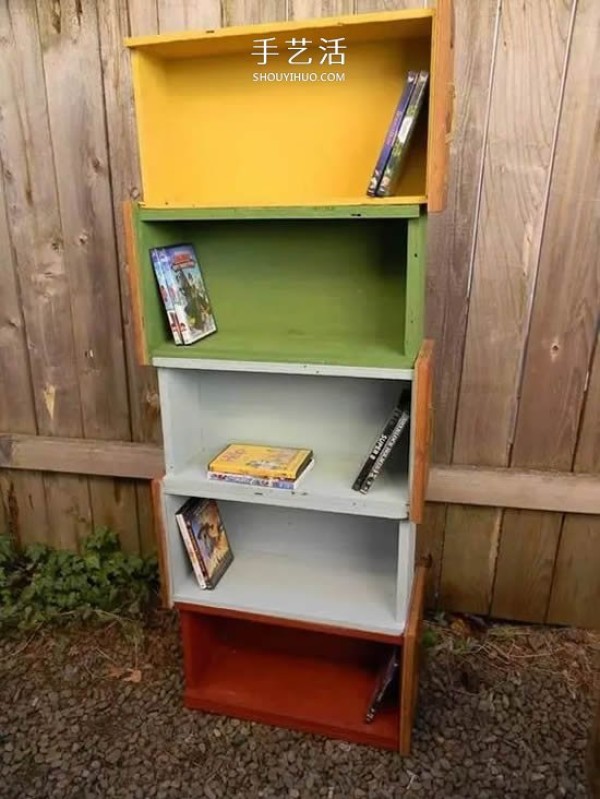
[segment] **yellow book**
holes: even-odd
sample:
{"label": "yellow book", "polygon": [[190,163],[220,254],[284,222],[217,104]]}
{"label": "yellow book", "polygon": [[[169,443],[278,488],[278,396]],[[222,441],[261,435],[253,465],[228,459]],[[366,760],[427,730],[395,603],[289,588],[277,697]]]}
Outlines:
{"label": "yellow book", "polygon": [[308,449],[274,447],[246,444],[234,443],[229,445],[208,464],[208,471],[241,475],[245,475],[262,478],[276,478],[290,480],[294,480],[312,458],[312,450]]}

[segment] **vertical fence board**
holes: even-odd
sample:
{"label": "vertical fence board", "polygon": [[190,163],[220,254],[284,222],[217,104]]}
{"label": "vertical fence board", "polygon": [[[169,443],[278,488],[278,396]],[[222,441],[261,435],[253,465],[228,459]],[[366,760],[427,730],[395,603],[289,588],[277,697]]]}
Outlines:
{"label": "vertical fence board", "polygon": [[[134,441],[161,443],[160,420],[156,374],[153,368],[138,365],[136,360],[128,281],[126,277],[126,252],[121,205],[124,199],[138,199],[142,196],[129,51],[122,45],[125,36],[156,33],[158,21],[156,4],[147,0],[141,8],[130,4],[129,10],[124,0],[107,0],[102,12],[98,14],[103,85],[112,194],[112,205],[117,247],[122,316],[125,340],[126,359],[131,415],[131,432]],[[142,552],[150,552],[155,546],[149,487],[142,483],[134,484],[137,503],[140,544]]]}
{"label": "vertical fence board", "polygon": [[195,0],[158,0],[157,6],[158,10],[158,25],[161,33],[197,29],[213,29],[221,26],[221,6],[219,0],[203,0],[199,2]]}
{"label": "vertical fence board", "polygon": [[157,0],[117,0],[119,7],[124,8],[128,11],[129,21],[129,28],[131,35],[139,36],[155,34],[158,30],[158,17]]}
{"label": "vertical fence board", "polygon": [[236,25],[243,25],[273,21],[284,21],[287,17],[287,0],[221,0],[222,11],[221,16],[223,25],[229,26]]}
{"label": "vertical fence board", "polygon": [[[596,49],[600,30],[600,11],[597,4],[582,0],[577,7],[544,235],[527,352],[513,454],[513,466],[570,469],[573,462],[589,364],[596,338],[600,303],[600,266],[597,255],[600,248],[600,226],[592,211],[600,203],[600,144],[598,140],[600,105],[594,85],[600,78]],[[548,532],[544,515],[531,518],[526,538],[517,527],[504,539],[493,612],[509,612],[524,620],[543,621],[552,588],[552,571],[546,567],[543,581],[532,595],[530,574],[535,560],[555,561],[562,519],[557,513]],[[555,575],[558,585],[553,592],[552,618],[561,618],[561,604],[568,604],[571,618],[577,615],[575,600],[593,595],[588,566],[594,550],[600,563],[600,542],[590,519],[570,519],[563,529]],[[582,605],[579,618],[590,620],[593,613]],[[579,468],[592,467],[592,461],[580,460]],[[509,584],[505,590],[500,579],[506,573]],[[538,594],[540,600],[533,608],[529,602]],[[589,435],[582,429],[583,440]],[[507,524],[514,513],[507,514]],[[570,584],[566,593],[565,578]]]}
{"label": "vertical fence board", "polygon": [[527,328],[529,306],[537,262],[546,202],[546,190],[561,83],[563,62],[570,10],[562,0],[541,4],[504,0],[492,91],[492,99],[475,257],[454,455],[454,462],[488,465],[507,465],[514,419],[519,372],[519,359]]}
{"label": "vertical fence board", "polygon": [[541,622],[545,617],[562,520],[561,514],[548,512],[526,511],[509,509],[504,512],[491,612],[495,616],[530,622]]}
{"label": "vertical fence board", "polygon": [[600,98],[596,89],[600,78],[600,64],[596,50],[600,33],[600,6],[590,0],[581,0],[578,7],[549,201],[547,222],[541,257],[540,273],[533,311],[514,449],[514,464],[543,468],[570,469],[573,460],[588,369],[598,330],[600,299],[600,225],[597,210],[600,203]]}
{"label": "vertical fence board", "polygon": [[[62,249],[62,232],[59,214],[43,72],[35,6],[29,3],[12,2],[0,4],[0,148],[2,155],[7,211],[25,325],[38,431],[43,435],[81,436],[81,410],[79,388],[74,362],[72,322],[69,288]],[[48,516],[48,543],[73,548],[90,529],[91,515],[87,480],[79,477],[47,475],[44,479]]]}
{"label": "vertical fence board", "polygon": [[[514,0],[456,0],[455,72],[456,106],[447,210],[429,220],[427,334],[436,340],[434,462],[569,468],[590,472],[600,470],[600,356],[597,348],[585,401],[586,378],[593,351],[600,294],[597,252],[600,248],[597,218],[600,153],[595,131],[600,125],[594,45],[600,32],[600,10],[592,0],[579,0],[550,192],[546,198],[571,0],[525,3]],[[5,1],[0,7],[0,153],[3,173],[0,182],[0,381],[14,388],[0,397],[0,430],[160,442],[160,416],[154,369],[138,367],[133,354],[120,209],[121,200],[141,196],[128,52],[122,46],[123,36],[197,28],[436,5],[434,0],[258,0],[130,0],[37,2]],[[562,623],[599,624],[600,518],[571,515],[558,514],[430,505],[418,541],[419,554],[432,554],[445,605],[485,613],[491,608],[495,616],[540,620]],[[147,552],[154,546],[148,487],[101,477],[88,479],[0,471],[0,529],[9,523],[27,541],[37,537],[62,546],[75,546],[94,521],[125,529],[126,547],[138,547]],[[496,11],[503,6],[496,64],[492,65]],[[490,73],[494,75],[488,144],[485,140]],[[436,596],[436,578],[428,588],[430,603]],[[521,369],[522,398],[515,426]],[[469,308],[470,265],[475,269]],[[480,205],[477,185],[483,173]]]}
{"label": "vertical fence board", "polygon": [[[29,373],[28,354],[8,226],[2,176],[0,171],[0,387],[0,431],[13,432],[36,433],[35,411]],[[43,481],[39,474],[9,470],[0,470],[0,535],[8,533],[17,544],[26,544],[43,539],[47,533],[46,505]]]}
{"label": "vertical fence board", "polygon": [[[491,68],[498,3],[473,3],[469,0],[455,0],[455,61],[454,68],[456,104],[450,152],[450,174],[446,208],[443,212],[430,215],[428,222],[428,242],[426,334],[435,341],[434,402],[434,431],[431,457],[434,462],[447,463],[451,461],[459,385],[467,318],[469,269],[473,235],[478,207],[479,178],[484,144]],[[428,602],[438,593],[445,523],[445,506],[437,506],[427,513],[419,534],[421,550],[426,549],[435,558],[430,578],[435,588],[428,587]]]}
{"label": "vertical fence board", "polygon": [[467,317],[468,283],[473,234],[478,210],[478,188],[484,143],[495,28],[498,4],[490,2],[474,4],[471,0],[455,0],[455,81],[456,103],[450,155],[449,191],[445,211],[430,215],[428,223],[428,252],[426,321],[427,335],[435,340],[435,362],[434,397],[435,419],[432,459],[439,463],[451,463],[458,394]]}
{"label": "vertical fence board", "polygon": [[289,15],[290,19],[307,19],[315,17],[322,17],[352,14],[354,9],[354,0],[290,0],[289,5]]}
{"label": "vertical fence board", "polygon": [[600,625],[600,579],[599,574],[600,552],[600,519],[596,516],[568,514],[565,520],[557,556],[546,621],[552,624],[566,624],[597,629]]}
{"label": "vertical fence board", "polygon": [[[547,198],[547,188],[570,17],[570,5],[559,0],[542,4],[503,0],[493,81],[488,136],[486,146],[480,211],[476,233],[472,285],[453,456],[454,462],[505,466],[509,460],[524,343],[526,339]],[[448,515],[442,585],[442,595],[460,609],[489,612],[500,533],[500,510],[475,511],[456,507]],[[471,557],[461,570],[464,588],[457,593],[457,580],[448,569],[453,557],[462,563],[462,555],[452,551],[453,546],[467,552],[477,549],[479,557]]]}
{"label": "vertical fence board", "polygon": [[[156,374],[154,368],[140,367],[144,376],[140,383],[141,396],[136,404],[142,408],[138,415],[138,424],[132,417],[132,427],[135,440],[159,442],[163,439],[160,421],[160,407]],[[157,544],[151,490],[147,483],[138,481],[136,485],[141,551],[146,554],[156,551]],[[129,30],[131,35],[152,34],[158,32],[158,17],[157,0],[120,0],[129,4]],[[129,107],[126,112],[130,115],[129,149],[135,151],[135,158],[132,175],[133,185],[141,187],[137,141],[133,124],[134,114],[129,53],[127,53],[126,78],[129,82]],[[115,217],[119,219],[117,232],[123,234],[121,209],[120,204],[124,197],[114,197]],[[119,242],[122,274],[125,261],[125,246],[122,238]],[[130,283],[125,280],[126,292]],[[130,193],[133,200],[136,191]],[[130,307],[128,303],[128,315]]]}
{"label": "vertical fence board", "polygon": [[[103,99],[96,6],[93,0],[63,0],[58,6],[39,1],[38,14],[52,144],[56,169],[58,196],[62,224],[64,255],[70,289],[74,338],[74,353],[81,395],[80,423],[84,436],[103,439],[131,439],[131,433],[113,220]],[[135,493],[132,486],[94,478],[89,481],[94,526],[110,525],[117,530],[126,549],[134,551],[140,547]]]}
{"label": "vertical fence board", "polygon": [[[552,623],[574,624],[596,629],[600,628],[600,517],[566,514],[557,559],[547,620]],[[600,472],[600,338],[599,334],[587,395],[576,455],[575,471],[596,473]]]}
{"label": "vertical fence board", "polygon": [[496,553],[495,543],[499,537],[500,512],[494,509],[459,505],[448,506],[446,518],[440,592],[441,605],[449,609],[458,609],[479,614],[488,614],[490,599],[490,589],[494,576]]}
{"label": "vertical fence board", "polygon": [[431,557],[431,566],[428,570],[426,588],[426,604],[430,607],[437,606],[439,585],[443,556],[444,528],[445,530],[447,506],[443,504],[426,503],[422,523],[417,527],[416,548],[416,562],[425,557]]}
{"label": "vertical fence board", "polygon": [[388,11],[409,9],[422,8],[427,7],[427,0],[355,0],[356,10],[359,13],[379,11]]}

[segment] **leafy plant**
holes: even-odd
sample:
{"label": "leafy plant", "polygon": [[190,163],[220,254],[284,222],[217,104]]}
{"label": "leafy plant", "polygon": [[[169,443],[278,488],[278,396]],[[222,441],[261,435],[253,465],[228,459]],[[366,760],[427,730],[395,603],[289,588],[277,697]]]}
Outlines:
{"label": "leafy plant", "polygon": [[112,531],[103,527],[91,534],[83,543],[80,554],[53,549],[45,545],[34,544],[19,552],[8,537],[0,535],[0,627],[30,628],[45,623],[56,623],[73,618],[86,619],[101,612],[116,613],[131,617],[139,616],[155,592],[158,584],[157,559],[125,554],[121,549],[118,536]]}

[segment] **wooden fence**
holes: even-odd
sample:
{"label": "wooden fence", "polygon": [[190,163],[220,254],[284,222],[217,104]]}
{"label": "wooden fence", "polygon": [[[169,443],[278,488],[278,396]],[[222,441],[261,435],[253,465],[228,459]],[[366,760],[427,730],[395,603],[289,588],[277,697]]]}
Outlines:
{"label": "wooden fence", "polygon": [[[600,299],[600,64],[600,2],[590,0],[455,0],[456,101],[448,208],[429,224],[428,334],[436,340],[435,432],[430,500],[419,546],[434,555],[432,594],[444,606],[513,619],[594,625],[600,621],[600,483],[594,475],[600,470],[600,350],[597,346]],[[128,56],[122,45],[123,36],[253,22],[426,5],[428,1],[326,0],[0,0],[0,432],[0,525],[23,542],[38,540],[74,547],[94,524],[117,528],[127,549],[147,551],[154,547],[149,492],[143,478],[160,460],[160,422],[155,373],[135,365],[124,268],[125,257],[120,201],[140,196]]]}

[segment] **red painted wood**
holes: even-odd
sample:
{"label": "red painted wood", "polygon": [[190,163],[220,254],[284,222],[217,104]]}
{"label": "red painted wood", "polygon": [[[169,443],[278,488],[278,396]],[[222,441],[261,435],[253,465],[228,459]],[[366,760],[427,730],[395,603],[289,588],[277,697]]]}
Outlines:
{"label": "red painted wood", "polygon": [[272,624],[277,626],[302,630],[323,632],[325,634],[380,642],[399,645],[403,639],[403,634],[393,635],[369,631],[364,631],[329,625],[314,623],[250,613],[242,611],[185,603],[175,603],[175,607],[179,610],[195,614],[224,617],[249,621],[265,624]]}
{"label": "red painted wood", "polygon": [[185,705],[189,707],[397,750],[399,739],[399,697],[394,695],[372,724],[364,724],[363,719],[380,666],[389,651],[389,644],[310,630],[299,630],[279,625],[207,615],[181,610],[181,616],[186,678]]}

